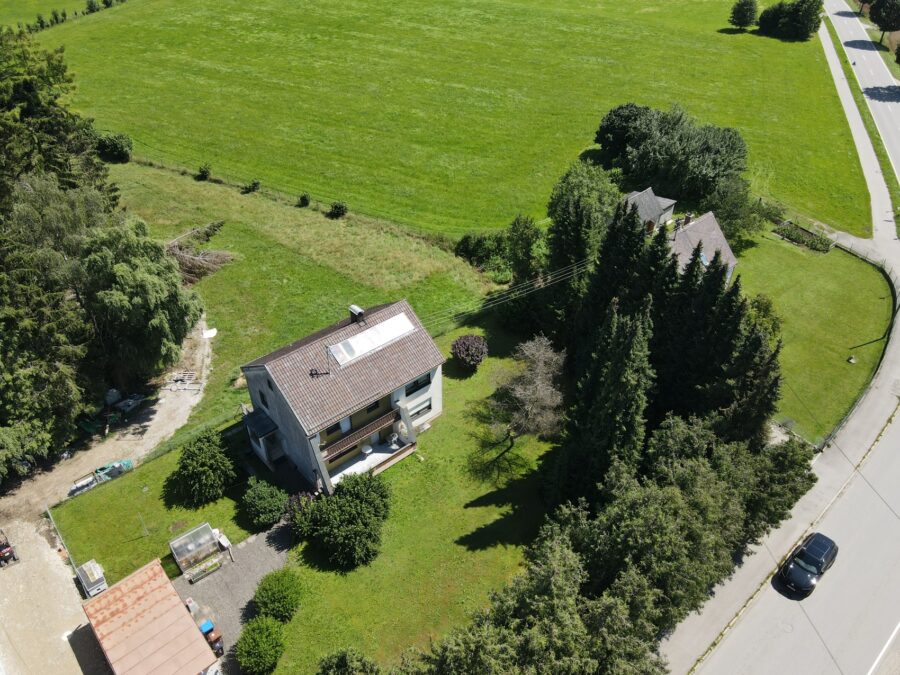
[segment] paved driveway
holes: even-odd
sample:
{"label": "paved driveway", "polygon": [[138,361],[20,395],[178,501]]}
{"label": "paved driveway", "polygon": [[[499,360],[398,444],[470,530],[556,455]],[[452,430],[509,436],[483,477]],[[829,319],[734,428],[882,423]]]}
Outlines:
{"label": "paved driveway", "polygon": [[192,585],[182,576],[172,582],[182,599],[191,597],[205,609],[210,610],[216,623],[222,631],[226,646],[226,655],[223,661],[223,669],[226,674],[235,674],[240,672],[233,660],[233,649],[243,622],[252,617],[253,611],[251,601],[259,581],[267,573],[284,567],[292,540],[289,526],[282,524],[265,533],[254,535],[233,547],[235,561],[231,562],[228,554],[223,554],[223,568]]}

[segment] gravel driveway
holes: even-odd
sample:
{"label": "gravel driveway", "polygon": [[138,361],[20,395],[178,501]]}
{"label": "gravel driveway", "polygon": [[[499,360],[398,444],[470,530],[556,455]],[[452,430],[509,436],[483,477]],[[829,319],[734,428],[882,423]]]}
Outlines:
{"label": "gravel driveway", "polygon": [[195,584],[191,584],[182,576],[172,581],[182,599],[192,598],[205,609],[211,612],[215,622],[222,631],[226,647],[226,654],[222,664],[225,675],[233,675],[241,672],[233,659],[233,649],[243,622],[252,616],[251,600],[260,579],[269,572],[282,568],[286,561],[292,538],[289,525],[282,524],[265,533],[254,535],[233,547],[235,562],[231,561],[227,553],[222,555],[223,567]]}

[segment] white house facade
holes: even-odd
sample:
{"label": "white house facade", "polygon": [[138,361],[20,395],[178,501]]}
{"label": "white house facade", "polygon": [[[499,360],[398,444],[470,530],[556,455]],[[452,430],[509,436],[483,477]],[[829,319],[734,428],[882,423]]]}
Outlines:
{"label": "white house facade", "polygon": [[311,484],[329,493],[343,476],[354,473],[382,471],[415,451],[417,434],[429,428],[430,422],[442,412],[442,355],[406,300],[365,310],[352,305],[349,317],[343,321],[242,366],[253,406],[244,416],[254,453],[273,471],[296,470]]}

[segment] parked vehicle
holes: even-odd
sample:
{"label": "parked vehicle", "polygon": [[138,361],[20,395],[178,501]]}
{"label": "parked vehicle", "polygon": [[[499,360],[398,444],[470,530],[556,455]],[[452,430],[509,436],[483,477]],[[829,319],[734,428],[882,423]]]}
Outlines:
{"label": "parked vehicle", "polygon": [[2,530],[0,530],[0,567],[17,562],[19,558],[14,546],[10,543],[8,538]]}
{"label": "parked vehicle", "polygon": [[122,413],[122,414],[127,415],[136,409],[144,400],[144,396],[137,394],[133,394],[125,398],[114,404],[114,408]]}
{"label": "parked vehicle", "polygon": [[69,490],[69,496],[75,496],[91,489],[104,482],[114,479],[121,475],[130,471],[134,468],[133,461],[128,459],[114,461],[97,468],[93,472],[78,479]]}
{"label": "parked vehicle", "polygon": [[779,573],[782,581],[791,590],[807,595],[811,594],[826,571],[834,564],[839,548],[835,542],[821,533],[811,533],[792,553],[783,564]]}

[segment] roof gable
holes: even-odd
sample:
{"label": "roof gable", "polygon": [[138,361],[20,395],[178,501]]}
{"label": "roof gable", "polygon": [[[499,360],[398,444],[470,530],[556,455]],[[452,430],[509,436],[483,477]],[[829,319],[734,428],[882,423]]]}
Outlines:
{"label": "roof gable", "polygon": [[640,192],[632,192],[626,196],[626,201],[628,205],[637,207],[638,214],[642,222],[646,222],[650,221],[657,223],[666,211],[676,203],[674,200],[656,196],[651,186]]}
{"label": "roof gable", "polygon": [[118,675],[160,675],[164,673],[199,673],[213,664],[217,660],[165,573],[159,561],[154,560],[97,596],[84,603],[84,610],[112,669]]}
{"label": "roof gable", "polygon": [[306,433],[314,434],[445,362],[443,356],[407,302],[403,300],[389,305],[383,305],[367,310],[361,323],[352,323],[349,318],[246,365],[243,369],[263,367],[296,416]]}
{"label": "roof gable", "polygon": [[731,271],[738,262],[713,212],[709,212],[685,225],[674,229],[670,237],[670,245],[679,262],[679,267],[683,268],[689,261],[696,247],[700,243],[705,254],[711,261],[714,254],[718,252],[724,265]]}

